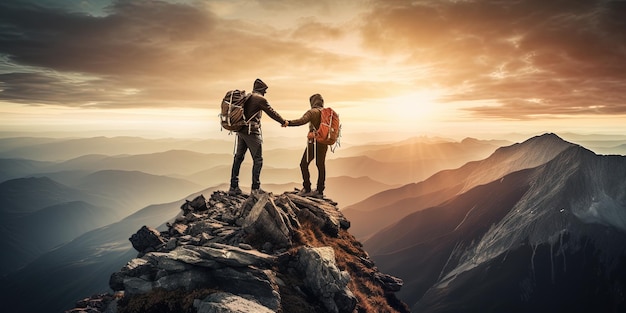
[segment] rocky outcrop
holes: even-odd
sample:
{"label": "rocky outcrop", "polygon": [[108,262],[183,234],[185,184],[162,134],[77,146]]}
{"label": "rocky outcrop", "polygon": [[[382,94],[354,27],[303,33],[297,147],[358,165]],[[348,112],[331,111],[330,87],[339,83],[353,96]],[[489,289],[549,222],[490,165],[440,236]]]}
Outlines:
{"label": "rocky outcrop", "polygon": [[173,294],[182,290],[186,294],[201,292],[190,301],[167,305],[171,307],[178,305],[186,310],[201,312],[290,312],[297,310],[301,312],[408,312],[407,307],[392,294],[402,286],[402,280],[379,272],[360,245],[347,231],[350,224],[331,200],[300,197],[294,193],[230,196],[218,190],[208,200],[202,195],[182,205],[180,215],[161,232],[146,225],[130,238],[132,245],[140,253],[119,271],[111,275],[110,287],[117,294],[123,294],[122,299],[114,298],[107,307],[102,306],[89,312],[102,312],[106,310],[117,312],[137,311],[150,312],[150,308],[140,306],[151,301],[180,301],[174,296],[163,296],[163,292]]}
{"label": "rocky outcrop", "polygon": [[310,292],[320,300],[328,312],[351,312],[356,304],[356,299],[347,286],[350,279],[350,274],[346,271],[342,271],[337,268],[334,251],[331,247],[324,247],[316,248],[304,247],[299,249],[297,254],[298,260],[298,264],[296,268],[304,277],[304,281]]}

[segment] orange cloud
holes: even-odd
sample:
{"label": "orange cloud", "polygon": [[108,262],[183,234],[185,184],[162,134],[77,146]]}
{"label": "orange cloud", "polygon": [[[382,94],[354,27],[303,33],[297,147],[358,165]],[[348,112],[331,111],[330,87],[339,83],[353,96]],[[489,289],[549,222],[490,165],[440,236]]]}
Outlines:
{"label": "orange cloud", "polygon": [[[600,0],[428,1],[373,0],[365,2],[309,1],[217,1],[203,7],[202,2],[146,1],[115,1],[98,15],[47,6],[25,0],[5,0],[0,3],[0,100],[28,104],[51,104],[75,107],[125,108],[180,107],[204,108],[211,99],[218,99],[230,88],[249,88],[257,76],[270,82],[269,98],[287,108],[299,108],[311,93],[320,92],[333,101],[356,103],[396,96],[422,89],[444,89],[448,92],[439,101],[476,103],[463,109],[472,116],[493,119],[531,119],[541,116],[626,114],[626,95],[622,87],[626,81],[625,2]],[[219,6],[232,6],[222,11],[214,9]]]}
{"label": "orange cloud", "polygon": [[[428,64],[432,65],[431,79],[449,88],[452,92],[442,100],[455,101],[495,102],[501,105],[478,105],[465,109],[475,116],[489,118],[526,119],[553,115],[626,114],[626,94],[620,88],[626,81],[626,38],[623,31],[626,27],[626,3],[622,1],[522,1],[422,1],[409,4],[402,1],[379,1],[366,18],[362,30],[365,46],[382,53],[408,53],[407,64]],[[539,103],[532,99],[542,99]]]}

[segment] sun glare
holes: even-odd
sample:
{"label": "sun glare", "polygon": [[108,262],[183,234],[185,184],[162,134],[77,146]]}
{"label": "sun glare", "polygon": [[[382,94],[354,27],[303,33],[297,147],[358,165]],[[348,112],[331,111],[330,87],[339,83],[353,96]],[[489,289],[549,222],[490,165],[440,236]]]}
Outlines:
{"label": "sun glare", "polygon": [[390,98],[383,100],[392,107],[402,113],[395,115],[404,121],[419,121],[431,119],[436,115],[437,110],[437,104],[440,93],[433,90],[421,90]]}

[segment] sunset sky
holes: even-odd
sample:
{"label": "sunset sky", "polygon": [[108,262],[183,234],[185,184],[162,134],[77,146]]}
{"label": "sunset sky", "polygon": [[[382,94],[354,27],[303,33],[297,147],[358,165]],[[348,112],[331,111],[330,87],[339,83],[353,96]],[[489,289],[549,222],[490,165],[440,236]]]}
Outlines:
{"label": "sunset sky", "polygon": [[[215,1],[169,0],[1,0],[0,5],[0,132],[30,131],[82,135],[90,134],[213,137],[221,137],[217,117],[220,101],[227,90],[237,88],[250,91],[255,78],[262,78],[269,86],[267,97],[273,107],[286,119],[299,118],[309,106],[308,97],[318,92],[341,115],[344,135],[349,140],[367,132],[399,133],[403,136],[431,135],[488,137],[496,133],[575,132],[585,134],[626,134],[626,1],[586,0],[513,0],[509,1],[435,0],[409,1],[392,0],[348,1],[219,0]],[[303,128],[282,129],[266,115],[263,119],[265,135],[302,136]]]}

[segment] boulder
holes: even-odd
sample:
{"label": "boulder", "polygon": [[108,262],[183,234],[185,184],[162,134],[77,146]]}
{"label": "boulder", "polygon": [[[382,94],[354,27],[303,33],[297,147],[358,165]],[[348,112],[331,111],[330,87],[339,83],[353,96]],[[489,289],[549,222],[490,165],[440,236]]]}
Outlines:
{"label": "boulder", "polygon": [[224,244],[213,243],[209,246],[203,247],[190,246],[182,248],[196,252],[198,256],[202,259],[214,260],[227,266],[236,267],[259,266],[270,266],[274,264],[276,260],[276,257],[252,249],[248,250],[237,247]]}
{"label": "boulder", "polygon": [[157,250],[159,246],[164,245],[165,241],[161,236],[159,231],[151,227],[144,226],[129,238],[129,239],[134,249],[141,253],[144,253],[149,251],[153,251]]}
{"label": "boulder", "polygon": [[269,269],[261,269],[253,267],[241,268],[235,268],[227,267],[213,272],[212,278],[217,289],[229,292],[248,298],[252,298],[259,303],[277,312],[281,310],[281,298],[276,280],[275,273]]}
{"label": "boulder", "polygon": [[304,278],[304,282],[307,290],[320,300],[324,305],[327,311],[335,313],[352,312],[356,306],[356,299],[347,286],[351,278],[347,271],[340,271],[336,265],[334,250],[330,247],[321,247],[317,248],[307,247],[303,247],[298,250],[297,256],[298,258],[297,269]]}
{"label": "boulder", "polygon": [[297,220],[293,211],[287,212],[277,207],[272,198],[270,198],[270,194],[262,194],[254,205],[247,214],[243,222],[242,226],[245,232],[253,237],[262,238],[271,243],[274,248],[284,248],[292,246],[292,228],[300,226],[297,224],[294,225],[293,220]]}
{"label": "boulder", "polygon": [[205,299],[194,301],[194,307],[196,308],[198,313],[273,313],[274,311],[252,300],[246,299],[242,297],[225,292],[219,292],[209,295]]}
{"label": "boulder", "polygon": [[187,200],[186,201],[181,207],[182,212],[183,210],[183,215],[187,215],[190,213],[198,211],[204,211],[208,210],[206,198],[202,195],[199,195],[191,201]]}
{"label": "boulder", "polygon": [[154,266],[144,259],[139,258],[135,258],[130,261],[118,272],[113,273],[110,277],[109,284],[110,288],[115,291],[121,291],[125,289],[125,280],[130,277],[145,277],[150,274],[154,272]]}
{"label": "boulder", "polygon": [[309,213],[315,216],[315,220],[319,221],[319,226],[324,232],[333,237],[338,237],[339,231],[341,229],[347,229],[350,227],[350,223],[338,209],[338,208],[326,200],[307,197],[302,197],[295,194],[283,194],[287,197],[299,208],[307,211],[299,213],[305,215]]}

